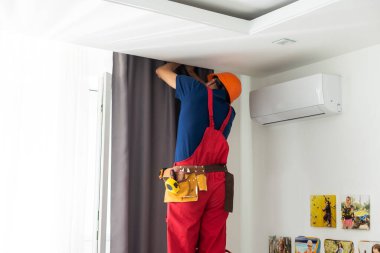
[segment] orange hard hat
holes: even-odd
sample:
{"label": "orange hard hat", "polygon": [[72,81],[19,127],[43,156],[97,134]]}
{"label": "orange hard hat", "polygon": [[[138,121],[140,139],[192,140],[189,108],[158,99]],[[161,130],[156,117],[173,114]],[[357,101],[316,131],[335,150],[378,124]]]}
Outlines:
{"label": "orange hard hat", "polygon": [[241,87],[241,83],[238,77],[235,75],[231,73],[227,72],[223,72],[221,73],[213,73],[208,75],[207,77],[208,81],[209,81],[216,76],[222,83],[227,91],[228,94],[230,99],[230,103],[231,103],[240,96],[242,88]]}

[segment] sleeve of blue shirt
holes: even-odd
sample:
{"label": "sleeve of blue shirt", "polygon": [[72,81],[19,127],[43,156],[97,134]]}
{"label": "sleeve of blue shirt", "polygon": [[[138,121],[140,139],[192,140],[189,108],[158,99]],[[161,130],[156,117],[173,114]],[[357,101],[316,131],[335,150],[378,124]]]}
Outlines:
{"label": "sleeve of blue shirt", "polygon": [[187,95],[191,93],[191,92],[194,88],[195,87],[199,85],[203,85],[200,82],[191,77],[183,75],[177,75],[176,78],[176,92],[175,94],[176,98],[180,99],[181,100]]}

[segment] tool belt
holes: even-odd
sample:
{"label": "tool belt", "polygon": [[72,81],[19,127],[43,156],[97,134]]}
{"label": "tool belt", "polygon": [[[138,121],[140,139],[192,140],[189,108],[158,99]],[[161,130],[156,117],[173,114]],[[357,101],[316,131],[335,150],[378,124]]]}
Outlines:
{"label": "tool belt", "polygon": [[166,189],[164,201],[165,203],[172,202],[192,202],[198,200],[198,191],[207,191],[207,180],[206,173],[217,172],[225,172],[225,210],[229,212],[233,211],[234,178],[232,174],[228,172],[226,165],[216,165],[194,166],[190,165],[188,166],[175,166],[171,168],[165,168],[160,170],[160,179],[164,180]]}

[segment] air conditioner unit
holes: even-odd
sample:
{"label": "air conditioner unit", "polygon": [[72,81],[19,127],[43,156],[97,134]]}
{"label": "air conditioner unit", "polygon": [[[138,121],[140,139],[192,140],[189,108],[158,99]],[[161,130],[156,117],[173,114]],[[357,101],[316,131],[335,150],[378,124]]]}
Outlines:
{"label": "air conditioner unit", "polygon": [[330,115],[342,112],[341,97],[340,77],[335,75],[325,74],[316,74],[314,75],[305,77],[290,81],[269,86],[256,90],[250,92],[250,114],[252,119],[263,125],[315,116],[322,115]]}

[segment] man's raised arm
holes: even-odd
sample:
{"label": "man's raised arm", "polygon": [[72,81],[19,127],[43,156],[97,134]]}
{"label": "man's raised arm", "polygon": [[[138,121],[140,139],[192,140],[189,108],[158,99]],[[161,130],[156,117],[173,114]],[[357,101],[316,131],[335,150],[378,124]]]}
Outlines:
{"label": "man's raised arm", "polygon": [[161,66],[156,69],[156,73],[160,79],[161,79],[170,86],[175,89],[176,87],[176,78],[177,74],[174,71],[182,64],[174,63],[167,63]]}

